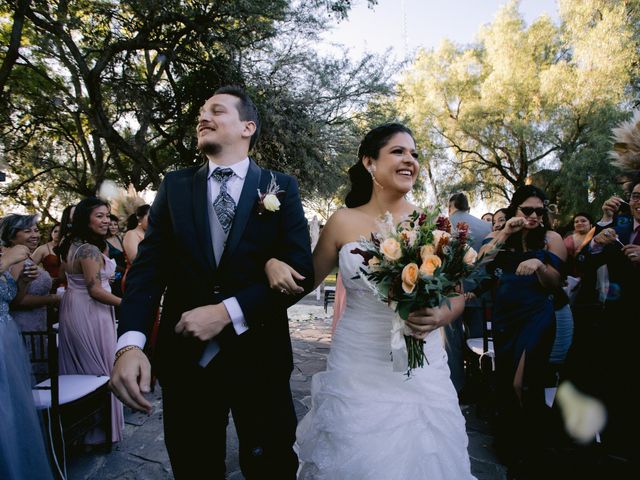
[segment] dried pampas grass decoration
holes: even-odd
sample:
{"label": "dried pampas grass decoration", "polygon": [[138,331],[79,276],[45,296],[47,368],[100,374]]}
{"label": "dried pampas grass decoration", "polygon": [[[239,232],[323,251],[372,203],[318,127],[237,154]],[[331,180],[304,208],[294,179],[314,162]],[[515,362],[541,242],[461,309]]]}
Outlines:
{"label": "dried pampas grass decoration", "polygon": [[626,182],[640,173],[640,110],[635,110],[631,119],[620,124],[616,127],[612,129],[613,149],[609,155],[615,160],[611,162],[623,172],[623,181]]}
{"label": "dried pampas grass decoration", "polygon": [[121,223],[126,221],[128,217],[135,213],[137,208],[145,204],[145,200],[138,194],[134,187],[130,184],[127,190],[120,187],[110,180],[105,180],[100,186],[97,197],[109,203],[111,207],[111,213],[119,218]]}

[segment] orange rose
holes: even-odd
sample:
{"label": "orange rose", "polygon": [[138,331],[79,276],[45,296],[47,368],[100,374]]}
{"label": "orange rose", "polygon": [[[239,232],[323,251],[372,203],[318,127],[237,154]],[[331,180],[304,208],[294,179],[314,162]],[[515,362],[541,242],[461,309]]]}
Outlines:
{"label": "orange rose", "polygon": [[432,244],[429,244],[422,246],[420,250],[420,258],[424,261],[425,258],[430,255],[434,255],[435,253],[435,249],[433,245]]}
{"label": "orange rose", "polygon": [[372,269],[374,269],[380,265],[380,261],[377,257],[373,256],[375,257],[370,258],[368,262],[368,267]]}
{"label": "orange rose", "polygon": [[420,268],[421,273],[427,276],[432,276],[436,269],[441,266],[442,260],[436,255],[427,255],[423,258],[423,262]]}
{"label": "orange rose", "polygon": [[401,275],[402,283],[402,288],[404,292],[409,294],[412,293],[415,288],[416,283],[418,279],[418,274],[419,270],[417,264],[413,263],[408,263],[404,268]]}
{"label": "orange rose", "polygon": [[391,261],[395,261],[399,259],[402,255],[401,248],[399,242],[392,238],[388,238],[381,243],[380,248],[387,260]]}

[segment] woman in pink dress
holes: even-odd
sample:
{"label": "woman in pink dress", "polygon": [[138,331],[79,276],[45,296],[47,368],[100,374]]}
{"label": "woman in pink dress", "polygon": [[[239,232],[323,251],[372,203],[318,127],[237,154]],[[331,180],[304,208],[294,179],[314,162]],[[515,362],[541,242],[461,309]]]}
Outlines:
{"label": "woman in pink dress", "polygon": [[[59,340],[60,374],[82,374],[109,375],[114,361],[116,345],[116,332],[114,306],[120,305],[121,299],[111,293],[109,280],[115,271],[115,261],[108,258],[106,239],[110,222],[108,204],[96,198],[87,198],[79,203],[76,208],[70,233],[63,241],[60,251],[65,263],[68,285],[60,306],[60,323]],[[122,404],[112,396],[112,441],[116,442],[121,440],[124,426]],[[84,444],[100,444],[105,442],[105,432],[97,429],[85,436]]]}

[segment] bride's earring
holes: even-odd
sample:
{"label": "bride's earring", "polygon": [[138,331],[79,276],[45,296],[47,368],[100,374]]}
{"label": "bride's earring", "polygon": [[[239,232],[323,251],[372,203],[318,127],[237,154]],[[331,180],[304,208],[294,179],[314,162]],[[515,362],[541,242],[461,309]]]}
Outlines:
{"label": "bride's earring", "polygon": [[368,170],[372,178],[373,183],[381,189],[384,189],[384,187],[379,183],[375,177],[374,172],[374,168],[371,164],[371,166],[369,166],[367,170]]}

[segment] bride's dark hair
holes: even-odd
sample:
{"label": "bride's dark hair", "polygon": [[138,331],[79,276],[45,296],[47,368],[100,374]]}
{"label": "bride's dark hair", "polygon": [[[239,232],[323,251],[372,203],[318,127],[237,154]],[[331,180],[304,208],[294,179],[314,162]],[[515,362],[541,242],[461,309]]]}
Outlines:
{"label": "bride's dark hair", "polygon": [[366,156],[377,160],[381,148],[387,144],[391,137],[398,133],[408,133],[413,139],[413,132],[407,127],[398,123],[385,123],[371,130],[366,134],[361,143],[358,150],[358,162],[349,169],[349,176],[351,183],[351,189],[345,199],[345,205],[350,208],[358,207],[367,203],[371,197],[373,186],[372,176],[365,167],[362,160]]}

